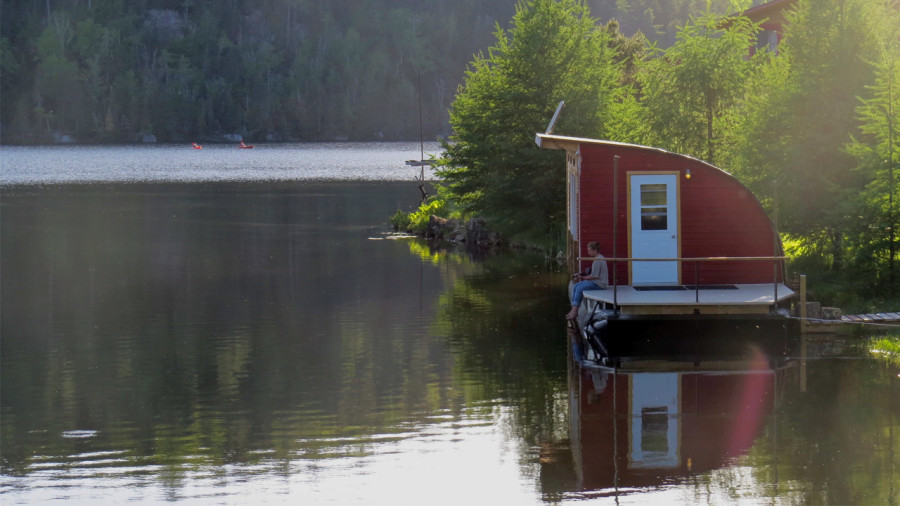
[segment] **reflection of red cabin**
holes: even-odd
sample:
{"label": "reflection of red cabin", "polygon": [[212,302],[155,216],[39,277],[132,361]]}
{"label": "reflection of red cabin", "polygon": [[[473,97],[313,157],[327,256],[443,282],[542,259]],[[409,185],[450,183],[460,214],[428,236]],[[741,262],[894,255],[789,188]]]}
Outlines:
{"label": "reflection of red cabin", "polygon": [[689,367],[682,370],[618,371],[606,368],[578,369],[569,395],[577,401],[570,403],[570,436],[578,486],[582,490],[656,486],[725,466],[748,451],[760,436],[767,416],[775,408],[777,387],[785,371],[735,364],[735,369],[694,371]]}

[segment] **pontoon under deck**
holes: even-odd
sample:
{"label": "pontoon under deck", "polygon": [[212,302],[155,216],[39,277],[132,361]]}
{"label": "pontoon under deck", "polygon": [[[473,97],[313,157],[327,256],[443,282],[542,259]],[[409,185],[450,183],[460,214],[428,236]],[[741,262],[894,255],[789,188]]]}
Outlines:
{"label": "pontoon under deck", "polygon": [[640,315],[748,315],[769,314],[774,307],[776,296],[779,303],[794,297],[794,292],[784,284],[767,283],[761,284],[707,285],[694,286],[690,285],[635,286],[625,285],[599,290],[590,290],[583,292],[589,310],[594,309],[597,304],[606,309],[619,309],[619,314]]}
{"label": "pontoon under deck", "polygon": [[586,291],[579,311],[578,326],[583,337],[591,346],[594,360],[604,356],[622,357],[652,355],[666,355],[671,356],[721,353],[724,357],[762,351],[773,356],[784,354],[799,333],[797,320],[789,317],[785,311],[776,311],[779,305],[794,297],[794,292],[782,283],[758,284],[708,285],[698,287],[687,285],[638,286],[624,285],[613,288]]}

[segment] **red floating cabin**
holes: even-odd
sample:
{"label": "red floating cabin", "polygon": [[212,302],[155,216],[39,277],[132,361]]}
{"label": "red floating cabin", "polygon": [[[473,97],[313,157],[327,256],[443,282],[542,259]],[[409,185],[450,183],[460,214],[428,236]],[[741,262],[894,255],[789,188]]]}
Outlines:
{"label": "red floating cabin", "polygon": [[[792,333],[799,327],[785,309],[795,296],[784,283],[784,255],[777,231],[756,197],[733,176],[701,160],[656,148],[601,140],[538,134],[535,141],[540,148],[566,150],[569,255],[573,269],[585,260],[588,242],[599,241],[601,253],[606,257],[610,274],[609,289],[586,291],[577,323],[588,338],[592,330],[609,330],[623,322],[643,322],[644,332],[627,331],[636,340],[656,340],[662,335],[696,334],[700,323],[715,333],[732,333],[736,330],[761,329],[765,332]],[[597,339],[592,348],[598,353],[625,352],[633,348],[620,340]]]}

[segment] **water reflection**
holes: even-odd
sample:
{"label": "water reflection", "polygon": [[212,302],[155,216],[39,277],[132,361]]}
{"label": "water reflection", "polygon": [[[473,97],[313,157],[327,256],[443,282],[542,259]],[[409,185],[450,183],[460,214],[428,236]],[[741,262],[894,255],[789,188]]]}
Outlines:
{"label": "water reflection", "polygon": [[575,473],[578,489],[615,491],[664,485],[724,466],[748,451],[759,436],[767,418],[775,410],[778,387],[789,370],[789,364],[770,369],[765,359],[754,361],[717,361],[713,363],[643,362],[626,362],[618,369],[603,367],[579,368],[572,373],[570,389],[570,431]]}
{"label": "water reflection", "polygon": [[248,499],[288,502],[295,493],[316,503],[410,503],[423,488],[442,491],[444,499],[471,500],[473,491],[455,486],[462,481],[495,486],[477,497],[519,497],[518,504],[537,501],[532,487],[522,487],[520,473],[533,474],[529,441],[564,430],[565,358],[564,329],[554,317],[563,310],[560,279],[537,253],[489,256],[475,262],[466,250],[440,250],[418,240],[391,240],[383,234],[386,220],[403,202],[404,190],[417,191],[412,183],[308,183],[80,185],[5,188],[0,216],[2,235],[0,430],[0,495],[11,501],[38,503],[55,498],[87,502]]}
{"label": "water reflection", "polygon": [[539,252],[481,255],[413,240],[391,240],[384,235],[386,217],[418,196],[414,183],[298,183],[83,185],[4,188],[0,207],[0,502],[42,504],[58,499],[93,504],[136,502],[246,503],[429,504],[528,504],[600,501],[705,503],[762,502],[833,504],[898,502],[900,386],[898,366],[866,358],[852,348],[812,347],[809,360],[798,365],[742,361],[744,368],[686,364],[680,370],[625,362],[616,370],[567,369],[564,286],[567,280]]}
{"label": "water reflection", "polygon": [[674,359],[622,359],[611,368],[577,360],[577,336],[569,335],[575,348],[569,363],[569,439],[544,448],[542,479],[545,496],[559,501],[613,498],[634,503],[676,502],[683,503],[752,502],[835,504],[898,504],[900,432],[900,367],[886,363],[876,364],[852,353],[853,346],[840,348],[841,359],[834,358],[836,340],[805,340],[791,357],[696,356],[686,362]]}

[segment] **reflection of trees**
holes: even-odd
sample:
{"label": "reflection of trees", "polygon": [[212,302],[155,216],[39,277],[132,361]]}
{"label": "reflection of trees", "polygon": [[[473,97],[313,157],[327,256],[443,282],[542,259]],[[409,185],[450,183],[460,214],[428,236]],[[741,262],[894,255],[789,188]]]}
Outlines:
{"label": "reflection of trees", "polygon": [[510,430],[527,445],[533,446],[565,431],[565,406],[566,330],[561,315],[565,314],[564,279],[550,268],[542,254],[528,252],[489,256],[450,286],[441,299],[435,327],[437,334],[445,338],[459,358],[457,366],[461,384],[478,390],[466,393],[467,401],[500,399],[513,404]]}
{"label": "reflection of trees", "polygon": [[[304,437],[371,431],[427,406],[444,390],[433,379],[448,382],[450,365],[434,371],[419,357],[443,355],[441,344],[404,335],[402,322],[421,317],[419,304],[403,304],[421,283],[439,285],[439,274],[409,261],[403,243],[386,243],[373,259],[365,223],[376,225],[397,206],[391,185],[363,184],[259,186],[151,185],[120,188],[70,186],[5,194],[3,214],[2,355],[2,465],[5,473],[25,474],[31,455],[65,456],[88,448],[122,449],[130,460],[171,466],[255,462],[263,458],[258,450],[272,449],[286,459]],[[80,441],[59,437],[72,428],[98,431],[95,437]]]}
{"label": "reflection of trees", "polygon": [[[303,189],[287,186],[155,185],[121,188],[69,186],[37,191],[37,196],[4,195],[2,271],[2,413],[2,472],[27,476],[36,456],[47,460],[47,470],[64,470],[69,455],[111,452],[117,456],[111,467],[146,466],[174,491],[192,474],[225,464],[252,464],[366,454],[374,443],[368,435],[401,433],[433,422],[435,414],[453,419],[494,412],[498,399],[512,399],[513,432],[535,438],[552,419],[554,396],[548,392],[561,392],[563,355],[559,309],[552,309],[552,332],[531,327],[549,311],[543,302],[559,300],[555,277],[531,254],[515,254],[483,263],[471,262],[465,254],[426,248],[412,256],[409,248],[425,245],[419,241],[369,241],[365,223],[390,215],[397,203],[390,186],[344,184]],[[93,431],[93,437],[72,440],[59,435],[74,429]]]}
{"label": "reflection of trees", "polygon": [[883,362],[863,360],[844,360],[837,364],[832,361],[810,361],[807,380],[810,386],[805,394],[800,391],[799,385],[786,385],[782,411],[769,427],[769,431],[777,431],[777,446],[761,446],[754,448],[751,461],[765,483],[783,483],[779,496],[807,504],[891,504],[900,501],[900,477],[896,476],[900,452],[900,383],[897,378],[900,369]]}

